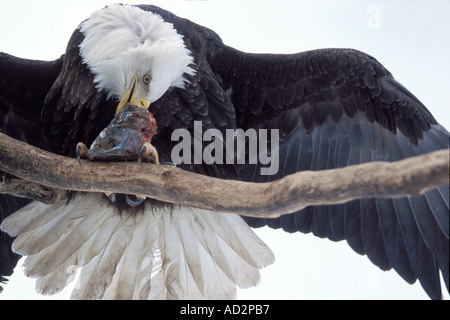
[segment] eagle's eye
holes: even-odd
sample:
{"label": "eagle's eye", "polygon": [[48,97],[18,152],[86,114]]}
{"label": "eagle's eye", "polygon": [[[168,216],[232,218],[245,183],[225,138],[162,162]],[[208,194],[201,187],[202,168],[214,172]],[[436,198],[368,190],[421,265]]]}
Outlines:
{"label": "eagle's eye", "polygon": [[146,75],[143,76],[143,80],[144,84],[149,84],[151,80],[151,76],[146,74]]}

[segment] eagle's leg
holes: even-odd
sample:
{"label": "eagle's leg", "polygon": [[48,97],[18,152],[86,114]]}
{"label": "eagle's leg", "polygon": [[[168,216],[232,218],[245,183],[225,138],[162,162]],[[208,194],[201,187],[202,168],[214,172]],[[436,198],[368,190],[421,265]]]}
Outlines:
{"label": "eagle's leg", "polygon": [[148,142],[145,142],[142,147],[139,153],[138,161],[140,162],[142,161],[151,162],[155,164],[160,164],[159,159],[159,157],[156,148]]}
{"label": "eagle's leg", "polygon": [[81,163],[80,161],[81,157],[83,159],[87,158],[89,149],[87,147],[84,143],[80,142],[79,142],[76,147],[76,155],[78,163],[82,164]]}

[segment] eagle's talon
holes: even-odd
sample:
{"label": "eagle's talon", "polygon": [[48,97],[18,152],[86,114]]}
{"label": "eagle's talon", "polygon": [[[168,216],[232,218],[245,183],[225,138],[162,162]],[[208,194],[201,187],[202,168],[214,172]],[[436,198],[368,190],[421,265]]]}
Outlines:
{"label": "eagle's talon", "polygon": [[140,162],[146,159],[146,156],[150,156],[152,160],[148,161],[156,164],[160,164],[159,160],[159,156],[155,147],[149,143],[147,142],[145,142],[142,147],[139,153],[138,160]]}
{"label": "eagle's talon", "polygon": [[115,203],[117,199],[117,194],[115,193],[105,193],[105,195],[109,198],[111,202]]}
{"label": "eagle's talon", "polygon": [[81,165],[81,160],[80,162],[81,157],[83,159],[87,158],[89,149],[87,147],[84,143],[80,142],[79,142],[76,147],[76,155],[78,163]]}
{"label": "eagle's talon", "polygon": [[126,201],[128,205],[132,207],[136,207],[142,204],[145,199],[146,198],[144,198],[137,196],[136,195],[137,200],[135,201],[131,200],[129,196],[130,195],[126,195]]}

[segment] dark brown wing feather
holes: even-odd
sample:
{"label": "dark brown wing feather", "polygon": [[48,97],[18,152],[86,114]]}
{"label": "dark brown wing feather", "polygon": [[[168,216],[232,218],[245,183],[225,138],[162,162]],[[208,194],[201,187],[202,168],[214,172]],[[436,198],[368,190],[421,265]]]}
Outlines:
{"label": "dark brown wing feather", "polygon": [[[12,137],[40,147],[46,144],[41,132],[42,124],[40,116],[46,94],[62,67],[62,58],[52,61],[42,61],[22,59],[0,52],[0,131]],[[5,283],[5,276],[10,276],[20,256],[12,252],[11,247],[13,239],[0,230],[0,283]],[[0,223],[11,214],[29,202],[28,200],[13,197],[8,195],[0,194]],[[0,178],[7,177],[0,172]]]}
{"label": "dark brown wing feather", "polygon": [[[278,129],[281,137],[279,153],[280,170],[273,176],[259,176],[261,165],[245,165],[240,168],[240,179],[251,181],[272,181],[298,171],[332,169],[365,162],[382,160],[393,161],[449,147],[449,132],[439,125],[423,104],[405,88],[374,58],[359,51],[347,49],[328,49],[312,51],[291,55],[247,54],[225,46],[218,46],[217,52],[212,61],[213,68],[220,76],[225,89],[232,91],[231,97],[236,110],[238,127]],[[409,283],[419,280],[431,298],[441,298],[440,271],[448,289],[449,285],[449,244],[448,185],[428,192],[424,195],[405,199],[368,199],[350,202],[342,205],[309,207],[299,212],[274,219],[244,218],[252,226],[258,227],[266,225],[288,231],[313,232],[316,236],[328,238],[335,241],[344,240],[358,253],[367,255],[372,262],[384,270],[393,268]]]}

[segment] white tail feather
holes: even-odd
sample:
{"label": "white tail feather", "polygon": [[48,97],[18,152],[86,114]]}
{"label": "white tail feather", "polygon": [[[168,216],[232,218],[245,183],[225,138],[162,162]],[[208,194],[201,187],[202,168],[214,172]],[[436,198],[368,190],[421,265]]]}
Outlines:
{"label": "white tail feather", "polygon": [[133,215],[119,215],[114,207],[100,194],[78,195],[68,203],[60,203],[52,206],[34,202],[7,218],[0,228],[16,238],[12,248],[17,252],[28,256],[24,263],[26,275],[38,278],[36,285],[38,292],[45,294],[57,293],[73,280],[76,269],[81,267],[78,283],[72,294],[73,299],[230,299],[235,297],[237,286],[244,288],[256,285],[259,281],[259,269],[273,262],[274,258],[272,252],[253,232],[239,216],[180,207],[168,208],[153,208],[147,203],[143,212]]}

